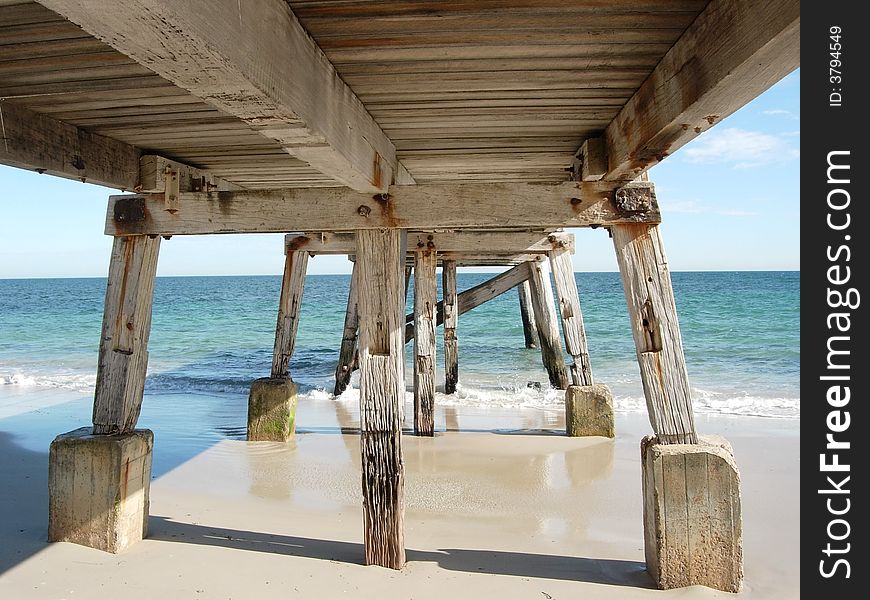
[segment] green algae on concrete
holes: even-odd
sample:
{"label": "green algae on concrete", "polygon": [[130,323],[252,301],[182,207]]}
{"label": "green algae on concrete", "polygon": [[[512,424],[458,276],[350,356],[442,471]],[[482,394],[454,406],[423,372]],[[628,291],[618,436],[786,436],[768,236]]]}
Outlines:
{"label": "green algae on concrete", "polygon": [[295,416],[297,401],[297,391],[292,379],[288,378],[263,378],[255,380],[252,385],[249,397],[248,408],[247,441],[286,441],[295,435]]}

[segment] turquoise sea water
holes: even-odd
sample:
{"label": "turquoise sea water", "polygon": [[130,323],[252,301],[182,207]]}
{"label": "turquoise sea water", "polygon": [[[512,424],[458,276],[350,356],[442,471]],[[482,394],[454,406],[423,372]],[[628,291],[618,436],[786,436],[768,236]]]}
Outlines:
{"label": "turquoise sea water", "polygon": [[[680,272],[673,277],[696,411],[781,417],[799,417],[799,272]],[[280,277],[173,277],[157,279],[146,393],[186,393],[207,394],[214,403],[246,394],[252,379],[269,375]],[[55,388],[81,392],[93,389],[105,285],[105,279],[0,280],[0,389]],[[436,402],[488,406],[547,406],[561,404],[563,393],[549,389],[538,351],[524,348],[517,295],[512,291],[460,317],[460,388],[455,396],[438,395]],[[640,379],[620,281],[616,273],[577,273],[595,379],[612,387],[618,411],[644,410]],[[306,278],[299,334],[290,370],[304,395],[328,398],[341,338],[349,275],[319,275]],[[464,290],[492,276],[484,273],[459,273],[458,288]],[[529,382],[542,382],[541,389],[527,386]],[[356,390],[349,390],[345,399],[352,400]]]}

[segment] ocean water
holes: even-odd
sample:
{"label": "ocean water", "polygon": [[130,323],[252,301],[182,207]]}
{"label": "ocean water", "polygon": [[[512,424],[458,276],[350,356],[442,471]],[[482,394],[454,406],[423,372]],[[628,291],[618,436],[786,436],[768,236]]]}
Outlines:
{"label": "ocean water", "polygon": [[[672,274],[696,412],[799,418],[799,272],[681,272]],[[156,281],[146,394],[200,394],[219,408],[222,402],[238,403],[253,379],[269,375],[280,277],[166,277]],[[105,279],[0,280],[0,392],[50,389],[89,393],[94,387]],[[460,384],[456,395],[437,394],[435,402],[447,405],[552,407],[563,403],[563,393],[549,388],[538,350],[524,348],[517,294],[513,290],[459,318]],[[616,273],[577,273],[595,380],[613,389],[617,411],[646,411],[620,279]],[[299,331],[291,371],[303,398],[329,399],[342,331],[350,275],[313,275],[306,279]],[[490,273],[458,273],[460,292],[491,277]],[[355,403],[359,391],[350,388],[339,400]],[[405,383],[410,383],[411,367],[408,361]]]}

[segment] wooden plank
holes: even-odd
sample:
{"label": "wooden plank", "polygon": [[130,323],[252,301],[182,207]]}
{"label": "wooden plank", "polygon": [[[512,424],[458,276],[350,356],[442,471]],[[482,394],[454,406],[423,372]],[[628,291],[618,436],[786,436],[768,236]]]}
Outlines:
{"label": "wooden plank", "polygon": [[414,252],[414,428],[415,434],[421,436],[434,436],[435,361],[436,357],[436,344],[435,340],[437,292],[435,276],[436,272],[436,250],[425,247]]}
{"label": "wooden plank", "polygon": [[661,443],[676,443],[697,444],[691,395],[672,285],[659,227],[655,225],[614,225],[611,231],[625,294],[651,424]]}
{"label": "wooden plank", "polygon": [[550,263],[552,268],[559,310],[562,320],[562,327],[567,351],[572,357],[572,364],[570,368],[572,384],[582,386],[590,386],[594,384],[581,308],[570,251],[563,248],[553,249],[549,254]]}
{"label": "wooden plank", "polygon": [[531,293],[528,281],[524,281],[523,283],[517,286],[521,314],[521,318],[523,325],[524,339],[526,348],[537,348],[539,335],[535,321],[531,298]]}
{"label": "wooden plank", "polygon": [[288,152],[349,187],[364,192],[383,192],[392,181],[397,167],[395,148],[350,88],[339,77],[329,61],[283,0],[247,0],[242,6],[235,0],[197,0],[181,3],[164,0],[75,0],[41,0],[41,4],[59,13],[164,78],[214,106],[254,127],[263,135],[279,142]]}
{"label": "wooden plank", "polygon": [[94,434],[119,434],[133,432],[140,412],[148,360],[147,346],[150,333],[154,283],[160,244],[160,237],[131,236],[115,238],[110,261],[99,354],[93,413]]}
{"label": "wooden plank", "polygon": [[442,15],[446,13],[479,13],[485,11],[497,11],[504,14],[511,14],[519,10],[585,10],[608,14],[623,12],[627,10],[642,12],[691,12],[699,10],[704,4],[704,0],[633,0],[630,4],[616,3],[611,0],[453,0],[448,4],[440,0],[396,0],[388,2],[372,2],[368,0],[289,0],[302,19],[319,17],[348,18],[379,17],[392,16],[399,18],[415,18],[422,15]]}
{"label": "wooden plank", "polygon": [[445,378],[444,394],[451,394],[455,393],[458,381],[459,345],[456,331],[458,324],[458,306],[456,274],[457,264],[455,260],[444,260],[442,264],[442,303],[444,332]]}
{"label": "wooden plank", "polygon": [[139,182],[139,149],[116,140],[88,132],[68,124],[31,111],[15,103],[0,99],[0,117],[2,121],[2,140],[0,144],[0,163],[25,169],[125,190],[133,190]]}
{"label": "wooden plank", "polygon": [[402,318],[404,309],[403,286],[403,264],[405,242],[399,229],[365,230],[358,232],[359,305],[360,385],[360,418],[365,551],[365,562],[399,570],[405,563],[404,532],[404,471],[401,442],[404,396]]}
{"label": "wooden plank", "polygon": [[356,262],[354,262],[348,294],[348,298],[341,345],[339,353],[339,358],[335,373],[335,379],[334,396],[340,396],[349,386],[357,352],[357,336],[359,319],[358,306],[358,278],[359,270]]}
{"label": "wooden plank", "polygon": [[798,0],[773,0],[766,2],[751,0],[712,0],[668,52],[605,131],[609,167],[606,180],[633,180],[641,173],[744,105],[800,65],[800,4]]}
{"label": "wooden plank", "polygon": [[285,265],[280,296],[271,374],[272,378],[289,377],[289,363],[295,348],[295,344],[309,254],[303,251],[287,252],[285,260]]}
{"label": "wooden plank", "polygon": [[[473,253],[481,255],[507,253],[545,254],[556,247],[563,247],[573,252],[575,241],[574,235],[563,232],[529,231],[505,232],[475,231],[462,230],[446,232],[407,232],[407,252],[412,253],[431,244],[439,252]],[[285,244],[287,248],[299,249],[303,248],[313,255],[354,254],[356,250],[355,234],[351,232],[306,232],[300,234],[294,233],[285,235]]]}
{"label": "wooden plank", "polygon": [[569,383],[562,348],[559,339],[559,331],[557,323],[549,270],[545,261],[526,262],[529,273],[529,283],[533,308],[538,331],[543,364],[547,371],[551,386],[557,389],[566,389]]}
{"label": "wooden plank", "polygon": [[[524,262],[480,284],[458,294],[456,304],[456,314],[457,318],[463,314],[500,295],[512,289],[529,278],[529,271]],[[413,314],[408,314],[405,319],[406,324],[405,333],[405,342],[410,341],[414,336],[414,319]],[[436,305],[436,326],[443,324],[444,320],[443,300]]]}
{"label": "wooden plank", "polygon": [[[631,212],[619,211],[614,201],[615,195],[605,182],[571,182],[557,185],[511,184],[476,184],[391,186],[388,196],[371,196],[340,188],[317,190],[294,189],[181,194],[179,210],[172,214],[163,209],[164,195],[112,196],[109,202],[106,231],[110,235],[161,234],[167,235],[325,230],[372,229],[391,227],[423,230],[465,228],[546,228],[599,226],[618,223],[659,222],[660,216],[654,196],[647,194],[647,209]],[[114,214],[125,215],[124,206],[141,205],[143,210],[117,221]]]}

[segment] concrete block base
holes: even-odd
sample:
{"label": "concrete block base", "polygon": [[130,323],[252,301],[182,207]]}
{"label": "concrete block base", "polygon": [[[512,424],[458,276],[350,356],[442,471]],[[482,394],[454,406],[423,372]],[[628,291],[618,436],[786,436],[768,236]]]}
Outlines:
{"label": "concrete block base", "polygon": [[297,393],[296,386],[290,378],[262,378],[254,381],[251,387],[248,406],[247,441],[288,441],[295,433],[295,417],[297,401]]}
{"label": "concrete block base", "polygon": [[656,436],[646,436],[641,443],[643,480],[645,549],[647,568],[660,590],[700,585],[728,592],[739,592],[742,586],[743,575],[740,479],[730,444],[720,436],[702,436],[699,444],[658,444]]}
{"label": "concrete block base", "polygon": [[566,434],[571,437],[592,436],[614,437],[614,418],[612,394],[607,386],[600,384],[589,386],[570,385],[567,389],[565,398],[566,418]]}
{"label": "concrete block base", "polygon": [[121,435],[92,435],[92,427],[85,427],[58,436],[51,444],[49,460],[49,529],[48,538],[50,542],[66,541],[113,553],[117,553],[144,538],[147,532],[153,441],[153,432],[144,429]]}

